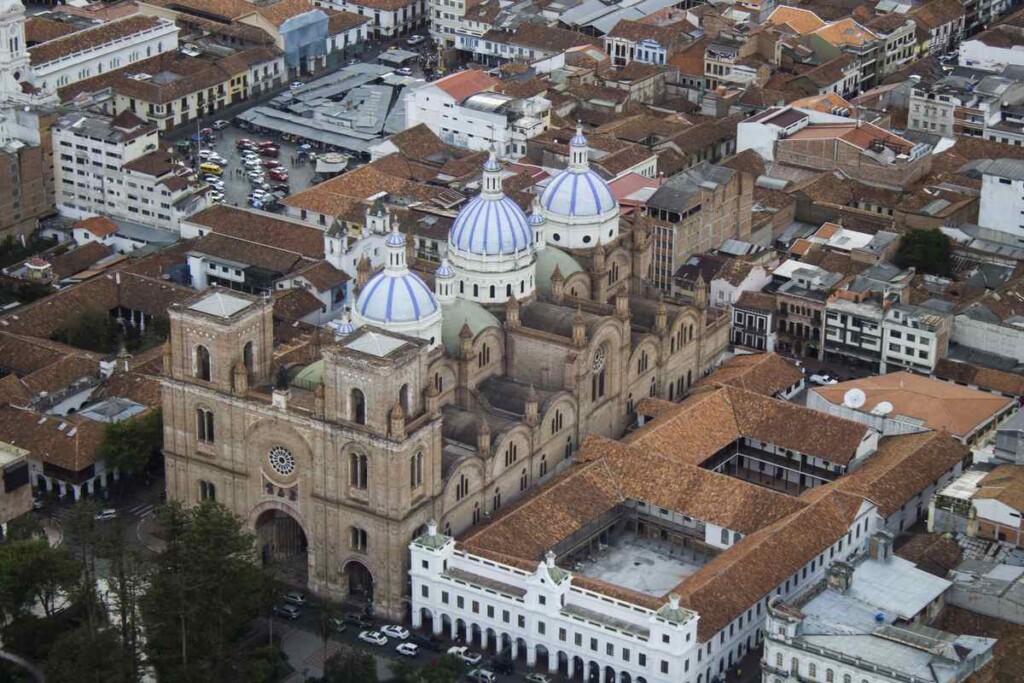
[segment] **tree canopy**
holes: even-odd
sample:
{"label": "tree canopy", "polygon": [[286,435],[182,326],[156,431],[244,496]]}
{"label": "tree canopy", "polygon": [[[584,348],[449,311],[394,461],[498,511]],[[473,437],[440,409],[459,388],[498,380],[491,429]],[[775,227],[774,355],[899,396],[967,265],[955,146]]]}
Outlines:
{"label": "tree canopy", "polygon": [[109,468],[116,468],[126,475],[135,475],[144,472],[153,454],[162,448],[163,438],[162,412],[158,408],[136,418],[108,424],[105,429],[104,439],[97,452],[97,457],[103,459]]}
{"label": "tree canopy", "polygon": [[903,235],[897,255],[897,264],[904,268],[913,267],[920,273],[942,276],[947,276],[951,274],[951,243],[949,238],[939,230],[925,229],[914,229]]}

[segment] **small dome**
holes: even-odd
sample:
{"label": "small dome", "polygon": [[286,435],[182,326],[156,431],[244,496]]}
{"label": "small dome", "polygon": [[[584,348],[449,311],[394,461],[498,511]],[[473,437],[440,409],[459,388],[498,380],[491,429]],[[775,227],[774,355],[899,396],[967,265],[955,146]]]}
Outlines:
{"label": "small dome", "polygon": [[386,238],[385,243],[390,246],[405,246],[406,242],[405,236],[400,232],[394,229]]}
{"label": "small dome", "polygon": [[573,217],[584,217],[601,215],[617,207],[617,203],[606,182],[596,173],[589,168],[587,140],[580,127],[570,141],[570,157],[568,167],[552,179],[541,195],[541,205],[548,211],[557,215]]}
{"label": "small dome", "polygon": [[493,154],[484,165],[483,182],[483,191],[461,209],[453,224],[449,234],[449,246],[461,251],[479,255],[494,256],[518,253],[532,244],[531,232],[526,215],[516,203],[505,195],[501,187],[501,167]]}
{"label": "small dome", "polygon": [[414,322],[422,319],[438,310],[438,305],[432,293],[425,283],[416,275],[406,270],[401,273],[395,273],[385,270],[370,280],[357,299],[356,309],[361,317],[368,321],[375,323]]}
{"label": "small dome", "polygon": [[543,216],[540,212],[536,212],[531,213],[528,220],[529,224],[532,226],[542,225],[545,221]]}
{"label": "small dome", "polygon": [[449,278],[455,276],[454,269],[450,265],[447,259],[443,259],[440,265],[435,272],[435,276],[439,278]]}

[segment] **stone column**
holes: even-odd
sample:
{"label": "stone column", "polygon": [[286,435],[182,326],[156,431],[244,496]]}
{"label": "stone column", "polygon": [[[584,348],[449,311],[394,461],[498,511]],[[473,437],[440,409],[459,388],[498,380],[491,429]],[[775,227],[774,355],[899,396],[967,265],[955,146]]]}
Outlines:
{"label": "stone column", "polygon": [[81,490],[80,485],[72,485],[72,500],[77,501],[81,500]]}
{"label": "stone column", "polygon": [[450,621],[450,639],[454,641],[457,636],[457,620],[453,618]]}
{"label": "stone column", "polygon": [[481,630],[481,647],[482,651],[487,652],[489,645],[489,634],[487,629],[483,628]]}
{"label": "stone column", "polygon": [[567,665],[567,678],[571,680],[575,677],[575,658],[569,655]]}
{"label": "stone column", "polygon": [[527,666],[532,667],[536,665],[536,646],[528,644],[526,648],[526,660]]}
{"label": "stone column", "polygon": [[443,631],[443,623],[442,618],[439,612],[435,611],[432,614],[432,630],[434,636],[440,636]]}
{"label": "stone column", "polygon": [[418,629],[422,627],[422,613],[420,609],[414,609],[412,613],[412,624],[413,628]]}
{"label": "stone column", "polygon": [[512,660],[518,659],[519,651],[518,640],[514,639],[511,639],[510,644],[510,656]]}
{"label": "stone column", "polygon": [[551,674],[557,674],[558,670],[558,666],[559,660],[557,651],[548,651],[548,672]]}

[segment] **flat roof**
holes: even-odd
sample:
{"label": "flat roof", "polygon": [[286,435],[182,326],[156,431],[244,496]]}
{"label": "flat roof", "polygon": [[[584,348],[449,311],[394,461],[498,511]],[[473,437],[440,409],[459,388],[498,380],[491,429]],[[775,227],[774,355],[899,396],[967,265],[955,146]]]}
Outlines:
{"label": "flat roof", "polygon": [[661,543],[630,534],[625,534],[612,540],[611,544],[602,550],[592,559],[583,563],[575,569],[576,573],[604,581],[608,583],[656,597],[660,597],[670,592],[685,578],[695,573],[711,558],[692,549]]}
{"label": "flat roof", "polygon": [[250,306],[252,301],[221,292],[215,292],[189,306],[191,310],[226,319]]}
{"label": "flat roof", "polygon": [[386,357],[396,350],[402,347],[407,343],[403,340],[377,332],[369,331],[345,345],[345,348],[381,358]]}

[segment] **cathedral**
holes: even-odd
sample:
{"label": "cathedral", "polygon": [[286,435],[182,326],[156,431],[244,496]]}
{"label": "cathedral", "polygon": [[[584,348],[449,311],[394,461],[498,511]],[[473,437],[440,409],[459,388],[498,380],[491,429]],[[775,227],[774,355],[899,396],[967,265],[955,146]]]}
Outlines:
{"label": "cathedral", "polygon": [[633,424],[634,403],[650,395],[674,401],[714,366],[728,344],[728,319],[708,308],[701,292],[689,303],[662,300],[645,285],[652,257],[651,236],[642,219],[627,225],[605,181],[589,168],[587,139],[579,130],[571,140],[569,165],[548,183],[528,215],[502,189],[503,168],[493,154],[483,167],[480,193],[462,207],[449,230],[446,258],[431,273],[418,270],[410,241],[383,207],[373,208],[384,251],[383,268],[373,275],[363,261],[348,311],[321,331],[314,355],[274,346],[271,299],[227,290],[210,289],[170,309],[171,337],[164,351],[163,403],[168,496],[189,504],[213,498],[249,521],[265,561],[279,565],[312,590],[334,599],[367,603],[376,614],[402,619],[408,610],[408,545],[433,519],[447,535],[484,523],[504,506],[564,469],[584,435],[620,436]]}

